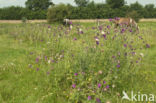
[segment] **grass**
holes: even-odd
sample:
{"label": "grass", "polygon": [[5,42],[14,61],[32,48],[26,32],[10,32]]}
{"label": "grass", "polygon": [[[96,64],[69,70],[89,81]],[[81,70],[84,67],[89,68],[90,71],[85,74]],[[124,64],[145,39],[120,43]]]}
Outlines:
{"label": "grass", "polygon": [[[95,103],[97,97],[104,103],[108,101],[112,103],[136,103],[134,102],[130,102],[126,100],[122,100],[122,91],[125,90],[129,95],[132,90],[136,93],[140,92],[144,94],[156,94],[156,47],[155,35],[156,27],[156,23],[152,22],[144,22],[139,24],[141,30],[139,35],[131,34],[127,32],[125,36],[119,35],[115,41],[112,41],[111,37],[115,36],[113,30],[109,30],[111,35],[107,34],[107,40],[105,40],[99,36],[97,36],[101,44],[105,45],[103,46],[97,45],[94,37],[98,33],[102,33],[97,30],[90,29],[91,27],[96,25],[92,23],[84,23],[79,26],[74,27],[70,32],[67,28],[61,27],[57,24],[49,26],[48,24],[0,24],[0,103]],[[128,37],[127,44],[133,40],[133,46],[137,48],[143,48],[135,51],[137,55],[133,57],[133,65],[131,65],[131,57],[122,56],[126,51],[131,53],[131,50],[123,48],[123,43],[124,37]],[[114,55],[117,56],[118,52],[116,51],[120,51],[120,56],[118,57],[119,63],[121,67],[118,70],[116,67],[116,59],[114,62],[111,57]],[[141,61],[137,65],[136,61],[139,56],[139,52],[145,54]],[[81,28],[85,34],[79,34],[78,36],[77,28]],[[150,48],[145,48],[143,41],[150,44]],[[143,40],[139,41],[138,36],[142,36]],[[92,100],[87,100],[88,96],[92,96]],[[110,87],[105,91],[104,90],[106,85]],[[97,84],[103,85],[99,88],[97,88]],[[76,84],[76,88],[72,88],[73,84]],[[106,80],[106,84],[101,83]],[[111,87],[115,84],[115,88]],[[139,103],[146,103],[145,101]],[[115,77],[119,77],[116,80]],[[78,40],[73,40],[75,38]]]}

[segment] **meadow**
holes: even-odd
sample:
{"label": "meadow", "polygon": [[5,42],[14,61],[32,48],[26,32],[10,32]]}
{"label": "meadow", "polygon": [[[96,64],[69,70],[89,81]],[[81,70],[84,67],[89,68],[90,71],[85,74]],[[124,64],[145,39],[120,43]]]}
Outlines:
{"label": "meadow", "polygon": [[[131,91],[135,92],[137,94],[156,94],[156,22],[139,22],[140,33],[136,35],[134,28],[127,27],[115,28],[113,24],[107,22],[102,25],[98,26],[94,23],[74,23],[72,27],[68,27],[58,24],[35,23],[33,24],[28,23],[12,24],[1,23],[0,26],[0,103],[135,103],[135,101],[122,100],[123,91],[130,95]],[[139,103],[155,103],[153,102],[148,102],[144,100]]]}

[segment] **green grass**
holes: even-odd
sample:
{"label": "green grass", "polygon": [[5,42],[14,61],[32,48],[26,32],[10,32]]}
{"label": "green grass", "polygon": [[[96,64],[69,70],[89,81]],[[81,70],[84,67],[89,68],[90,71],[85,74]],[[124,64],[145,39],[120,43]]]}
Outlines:
{"label": "green grass", "polygon": [[[143,50],[135,51],[138,53],[143,52],[144,56],[141,62],[137,65],[130,67],[128,63],[130,60],[130,58],[127,59],[121,56],[120,61],[123,65],[120,72],[113,69],[116,67],[111,64],[110,57],[115,54],[118,49],[123,54],[125,49],[121,48],[122,42],[122,36],[116,41],[104,41],[104,47],[96,47],[96,49],[93,49],[95,45],[94,42],[94,38],[96,31],[91,30],[87,31],[82,35],[77,35],[76,29],[69,33],[69,35],[63,35],[63,37],[59,37],[58,35],[63,34],[63,31],[57,29],[58,25],[51,25],[53,29],[51,30],[48,29],[48,24],[25,24],[27,25],[19,24],[0,24],[0,91],[0,103],[94,103],[96,98],[100,98],[104,103],[109,100],[113,103],[136,103],[134,102],[130,102],[125,100],[121,100],[122,96],[122,92],[124,89],[129,94],[132,90],[136,93],[140,92],[144,94],[156,94],[156,40],[155,42],[156,34],[155,35],[156,28],[156,23],[152,22],[144,22],[139,24],[140,28],[140,33],[143,37],[145,42],[149,43],[151,47],[147,49],[143,46]],[[92,89],[87,89],[91,82],[95,89],[97,84],[97,83],[102,81],[100,80],[106,80],[110,85],[114,84],[117,86],[115,89],[111,88],[104,95],[99,89],[96,94],[91,92]],[[136,38],[137,36],[133,34],[128,34],[129,40],[134,40],[134,44],[136,44],[136,48],[143,41],[138,42]],[[48,64],[44,59],[46,55],[48,59],[53,59],[58,62]],[[96,24],[88,23],[81,24],[81,28],[91,27]],[[74,83],[78,83],[78,87],[82,88],[82,91],[77,90],[78,88],[74,89],[70,86]],[[79,73],[81,72],[85,72],[86,76],[77,75],[79,76],[79,78],[75,77],[73,73]],[[86,100],[88,95],[94,96],[94,100],[90,101]],[[98,72],[100,70],[104,71],[103,75],[99,75]],[[112,78],[117,75],[120,79],[115,80]],[[57,36],[58,37],[51,37],[55,31]],[[73,37],[77,37],[77,42],[73,41]],[[36,58],[40,58],[39,63],[36,63]],[[89,48],[86,54],[85,50],[87,46]],[[115,95],[118,91],[121,95],[121,96]],[[114,75],[108,73],[113,70]],[[61,59],[60,55],[64,55],[63,59]],[[73,60],[71,54],[74,54],[74,58]],[[55,42],[57,38],[59,42]],[[32,68],[28,67],[32,64]],[[39,71],[35,70],[39,67]],[[49,76],[46,72],[50,72]],[[34,54],[29,54],[32,52]],[[103,52],[102,54],[101,49]]]}

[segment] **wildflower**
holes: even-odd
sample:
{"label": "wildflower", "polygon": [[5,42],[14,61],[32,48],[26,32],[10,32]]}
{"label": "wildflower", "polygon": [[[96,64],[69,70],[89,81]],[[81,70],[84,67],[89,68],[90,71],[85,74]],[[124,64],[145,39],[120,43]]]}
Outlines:
{"label": "wildflower", "polygon": [[124,44],[125,49],[127,46],[127,44]]}
{"label": "wildflower", "polygon": [[141,55],[139,56],[144,57],[144,54],[142,53],[139,54]]}
{"label": "wildflower", "polygon": [[39,57],[36,58],[36,63],[40,62],[39,61]]}
{"label": "wildflower", "polygon": [[106,39],[106,34],[103,35],[104,39]]}
{"label": "wildflower", "polygon": [[132,32],[132,29],[130,29],[129,32]]}
{"label": "wildflower", "polygon": [[101,34],[105,34],[104,30],[103,32],[102,30]]}
{"label": "wildflower", "polygon": [[107,85],[106,87],[108,90],[109,86],[109,85]]}
{"label": "wildflower", "polygon": [[110,29],[110,26],[108,24],[107,28]]}
{"label": "wildflower", "polygon": [[110,18],[109,21],[112,22],[112,18]]}
{"label": "wildflower", "polygon": [[101,100],[98,98],[96,98],[96,102],[101,103]]}
{"label": "wildflower", "polygon": [[79,74],[77,73],[73,74],[76,76]]}
{"label": "wildflower", "polygon": [[91,96],[88,96],[88,100],[91,100]]}
{"label": "wildflower", "polygon": [[105,81],[102,83],[106,84],[106,81]]}
{"label": "wildflower", "polygon": [[138,61],[135,62],[138,63]]}
{"label": "wildflower", "polygon": [[52,63],[51,62],[51,60],[48,60],[48,64]]}
{"label": "wildflower", "polygon": [[148,44],[146,44],[146,48],[150,48],[150,45]]}
{"label": "wildflower", "polygon": [[116,58],[116,56],[112,56],[112,58]]}
{"label": "wildflower", "polygon": [[76,88],[76,84],[73,84],[72,87],[75,88]]}
{"label": "wildflower", "polygon": [[117,68],[120,68],[120,64],[119,65],[118,63]]}
{"label": "wildflower", "polygon": [[103,73],[101,69],[98,73],[101,74]]}
{"label": "wildflower", "polygon": [[98,87],[99,88],[102,86],[99,82]]}
{"label": "wildflower", "polygon": [[99,30],[102,30],[102,26],[99,26]]}
{"label": "wildflower", "polygon": [[77,38],[75,38],[72,40],[77,40]]}
{"label": "wildflower", "polygon": [[112,88],[115,88],[115,85],[113,83]]}
{"label": "wildflower", "polygon": [[96,44],[99,45],[99,41],[96,41]]}
{"label": "wildflower", "polygon": [[36,71],[39,71],[39,68],[37,68]]}

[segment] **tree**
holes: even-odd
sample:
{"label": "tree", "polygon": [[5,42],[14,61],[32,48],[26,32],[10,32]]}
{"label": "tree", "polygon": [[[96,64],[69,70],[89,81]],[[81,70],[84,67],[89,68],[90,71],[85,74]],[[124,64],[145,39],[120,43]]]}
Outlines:
{"label": "tree", "polygon": [[90,0],[74,0],[74,2],[75,2],[77,6],[84,7],[88,5],[89,1]]}
{"label": "tree", "polygon": [[154,12],[155,12],[154,4],[149,4],[145,5],[145,16],[143,17],[148,18],[154,18],[155,17],[154,14],[155,16]]}
{"label": "tree", "polygon": [[106,0],[106,4],[110,5],[111,8],[120,8],[125,5],[125,0]]}
{"label": "tree", "polygon": [[31,10],[37,11],[38,10],[47,10],[48,9],[50,5],[54,5],[52,1],[51,3],[51,0],[27,0],[25,3],[26,7],[30,9]]}
{"label": "tree", "polygon": [[52,7],[48,9],[47,18],[47,19],[49,23],[56,22],[63,22],[64,19],[68,18],[69,14],[70,14],[70,10],[67,8],[70,7],[64,4],[60,4],[58,5],[52,6]]}

